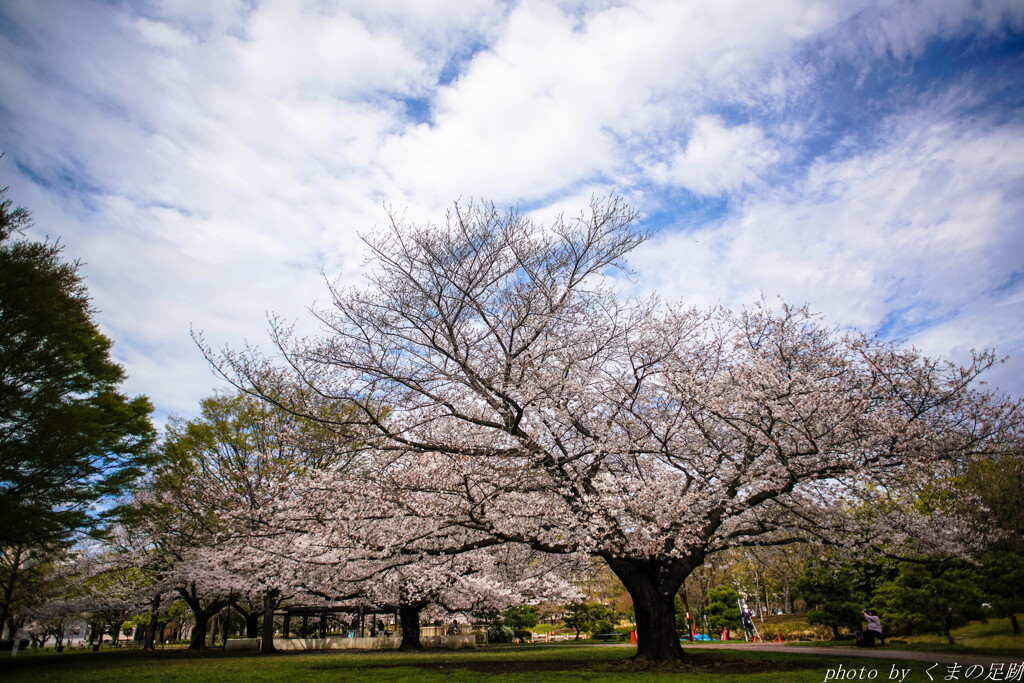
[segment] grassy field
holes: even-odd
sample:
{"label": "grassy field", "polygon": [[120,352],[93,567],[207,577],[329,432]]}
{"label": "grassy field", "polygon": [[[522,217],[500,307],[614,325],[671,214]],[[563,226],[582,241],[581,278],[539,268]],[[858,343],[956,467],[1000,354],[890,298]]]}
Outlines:
{"label": "grassy field", "polygon": [[136,651],[75,652],[19,655],[15,658],[0,658],[0,679],[7,681],[64,681],[132,683],[138,681],[201,683],[209,681],[358,681],[362,683],[400,683],[408,681],[498,681],[504,682],[577,681],[667,681],[731,683],[739,681],[809,683],[835,679],[838,668],[878,672],[874,680],[890,680],[893,668],[912,670],[905,682],[927,681],[926,664],[840,657],[825,654],[818,656],[760,652],[738,654],[721,652],[691,651],[684,666],[643,668],[629,660],[634,648],[585,645],[538,645],[529,646],[496,646],[472,652],[435,651],[416,654],[385,652],[294,653],[271,655],[214,652],[195,654],[177,650],[149,654]]}
{"label": "grassy field", "polygon": [[[94,652],[81,650],[56,654],[52,650],[24,651],[14,658],[0,654],[0,680],[51,683],[59,681],[133,683],[137,681],[199,683],[218,681],[358,681],[362,683],[402,683],[408,681],[495,681],[504,682],[575,681],[684,681],[822,683],[828,680],[898,680],[903,670],[910,670],[903,683],[927,682],[929,662],[898,662],[842,656],[760,652],[688,651],[685,665],[643,669],[630,660],[635,648],[570,642],[563,644],[493,646],[473,651],[428,651],[421,653],[376,652],[290,653],[265,656],[246,653],[225,653],[218,650],[197,654],[181,649],[166,649],[153,654],[132,650]],[[1008,655],[1008,661],[1024,662],[1024,636],[1013,636],[1007,620],[991,620],[986,623],[972,623],[953,632],[958,645],[951,649],[942,636],[915,636],[903,638],[905,645],[888,645],[883,649],[911,649],[931,652]],[[933,677],[940,671],[939,681],[946,674],[945,665],[932,670]],[[864,675],[850,676],[851,670]]]}
{"label": "grassy field", "polygon": [[[984,623],[974,622],[952,631],[957,647],[976,649],[1016,650],[1024,655],[1024,634],[1014,635],[1008,619],[991,619]],[[948,641],[940,634],[901,637],[911,646],[915,649],[928,649],[939,648],[948,651]]]}
{"label": "grassy field", "polygon": [[[973,622],[952,631],[956,645],[950,646],[942,634],[932,634],[909,636],[897,636],[887,642],[885,648],[919,651],[976,654],[1012,655],[1024,660],[1024,634],[1013,635],[1009,619],[992,619],[985,622]],[[853,647],[850,640],[844,641],[821,641],[803,644],[825,647]]]}

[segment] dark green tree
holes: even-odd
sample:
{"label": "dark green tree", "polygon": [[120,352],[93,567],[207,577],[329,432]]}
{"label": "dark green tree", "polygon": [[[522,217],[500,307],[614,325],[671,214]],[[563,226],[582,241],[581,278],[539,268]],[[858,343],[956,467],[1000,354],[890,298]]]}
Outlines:
{"label": "dark green tree", "polygon": [[1024,445],[1019,438],[1011,438],[984,456],[972,459],[965,463],[962,471],[955,479],[957,495],[950,495],[938,501],[962,519],[975,521],[976,535],[983,540],[984,550],[975,556],[979,586],[995,615],[1009,619],[1014,633],[1022,632],[1016,614],[1024,611]]}
{"label": "dark green tree", "polygon": [[505,624],[513,629],[517,638],[522,640],[529,636],[528,629],[534,626],[538,623],[538,616],[531,605],[514,605],[505,610],[503,614]]}
{"label": "dark green tree", "polygon": [[581,632],[603,633],[611,630],[618,615],[614,609],[599,603],[592,603],[574,602],[566,605],[564,610],[562,619],[567,627],[575,629],[576,633],[575,637],[578,641]]}
{"label": "dark green tree", "polygon": [[835,566],[819,562],[810,562],[797,583],[798,591],[810,608],[807,619],[808,623],[824,625],[831,628],[835,639],[839,639],[839,628],[844,627],[854,630],[859,627],[861,620],[861,609],[855,595],[853,569],[847,565]]}
{"label": "dark green tree", "polygon": [[592,617],[589,609],[589,605],[581,601],[567,604],[564,609],[562,619],[566,626],[576,630],[575,639],[578,640],[581,632],[586,632],[592,621]]}
{"label": "dark green tree", "polygon": [[991,606],[996,616],[1009,618],[1014,634],[1020,634],[1021,630],[1016,614],[1024,611],[1024,559],[1021,554],[1007,550],[987,552],[981,555],[979,568],[980,584],[986,600]]}
{"label": "dark green tree", "polygon": [[[128,398],[118,390],[125,377],[123,369],[109,358],[112,341],[99,332],[78,263],[63,260],[63,247],[56,241],[32,241],[24,236],[32,221],[26,208],[14,208],[4,189],[0,191],[0,520],[0,547],[8,557],[29,557],[32,549],[44,548],[48,554],[69,541],[76,533],[96,529],[102,520],[94,511],[96,501],[114,498],[135,481],[154,456],[152,446],[155,434],[149,418],[153,407],[146,397]],[[5,564],[0,595],[16,592],[21,564]],[[10,603],[0,598],[0,622],[7,620]]]}
{"label": "dark green tree", "polygon": [[895,579],[880,586],[875,596],[876,603],[880,608],[884,626],[887,622],[921,631],[941,632],[951,644],[956,644],[951,633],[953,628],[971,619],[982,617],[984,597],[979,584],[979,573],[977,568],[957,559],[942,558],[930,563],[906,562],[901,564],[899,573]]}
{"label": "dark green tree", "polygon": [[591,622],[589,626],[588,631],[592,637],[600,633],[609,633],[614,629],[614,625],[619,616],[615,609],[609,606],[599,603],[591,603],[588,605],[591,617]]}
{"label": "dark green tree", "polygon": [[709,627],[714,633],[724,629],[736,630],[742,627],[739,607],[737,603],[741,598],[740,594],[733,588],[721,586],[713,589],[708,593],[708,604],[706,611]]}
{"label": "dark green tree", "polygon": [[686,617],[688,610],[679,595],[677,594],[674,601],[675,605],[676,619],[676,631],[684,635],[685,639],[689,637],[687,630],[688,626]]}

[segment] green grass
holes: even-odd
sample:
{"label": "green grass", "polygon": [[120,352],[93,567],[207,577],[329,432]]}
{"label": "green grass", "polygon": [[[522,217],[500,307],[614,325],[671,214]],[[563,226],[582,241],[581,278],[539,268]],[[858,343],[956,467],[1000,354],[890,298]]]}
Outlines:
{"label": "green grass", "polygon": [[[1013,635],[1009,619],[991,619],[986,622],[974,622],[953,630],[952,634],[957,646],[972,649],[986,649],[1015,650],[1019,653],[1024,654],[1024,634]],[[931,646],[948,647],[948,642],[942,634],[929,634],[928,635],[910,636],[899,638],[906,641],[916,649],[932,649]]]}
{"label": "green grass", "polygon": [[715,683],[824,682],[827,671],[841,665],[848,669],[874,668],[880,673],[875,680],[887,680],[892,667],[910,668],[913,672],[906,682],[927,681],[924,671],[927,664],[840,657],[824,654],[820,656],[762,652],[736,653],[690,651],[684,666],[643,668],[628,659],[636,651],[631,647],[537,645],[510,647],[495,646],[475,651],[434,651],[415,654],[380,652],[293,653],[270,655],[213,652],[198,654],[179,651],[160,652],[154,655],[137,651],[73,652],[29,655],[13,658],[0,656],[0,679],[7,681],[59,681],[132,683],[138,681],[201,683],[209,681],[358,681],[362,683],[402,683],[408,681],[497,681],[504,682],[577,681],[706,681],[711,673]]}
{"label": "green grass", "polygon": [[[897,636],[887,641],[885,648],[890,649],[973,654],[1008,655],[1024,659],[1024,634],[1013,635],[1009,619],[991,619],[986,622],[972,622],[964,626],[953,630],[952,634],[956,644],[951,647],[943,634],[929,634],[910,636]],[[848,639],[837,641],[822,641],[810,643],[792,643],[800,645],[810,645],[824,647],[854,647],[853,641]]]}

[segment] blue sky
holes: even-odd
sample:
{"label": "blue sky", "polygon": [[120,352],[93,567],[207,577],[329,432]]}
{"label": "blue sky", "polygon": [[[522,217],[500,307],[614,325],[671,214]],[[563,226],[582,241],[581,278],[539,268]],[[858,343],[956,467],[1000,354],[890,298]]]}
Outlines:
{"label": "blue sky", "polygon": [[359,238],[383,220],[385,204],[403,209],[411,220],[437,219],[455,198],[481,198],[525,207],[542,219],[585,207],[590,196],[615,189],[634,203],[656,236],[630,258],[638,279],[622,289],[700,305],[744,306],[761,296],[808,304],[832,323],[907,341],[931,355],[962,361],[972,348],[992,348],[1010,358],[986,379],[1016,397],[1024,393],[1024,3],[1012,1],[542,2],[116,2],[7,0],[0,9],[0,183],[36,216],[35,234],[61,238],[69,257],[80,258],[103,327],[129,374],[128,390],[150,395],[162,420],[170,413],[195,415],[198,400],[218,385],[189,336],[191,326],[215,344],[265,344],[268,311],[310,326],[306,308],[327,295],[321,274],[357,281],[363,259]]}

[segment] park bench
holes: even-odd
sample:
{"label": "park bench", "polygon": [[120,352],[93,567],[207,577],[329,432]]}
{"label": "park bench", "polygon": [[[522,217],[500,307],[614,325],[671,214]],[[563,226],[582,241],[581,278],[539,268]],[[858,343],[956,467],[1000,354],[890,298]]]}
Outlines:
{"label": "park bench", "polygon": [[600,640],[604,641],[619,640],[624,641],[627,634],[623,633],[603,633],[601,634],[595,634],[594,638]]}

